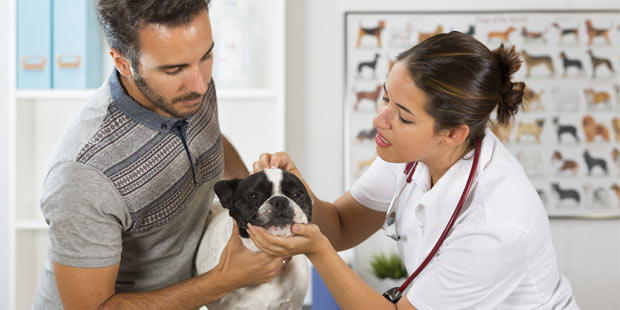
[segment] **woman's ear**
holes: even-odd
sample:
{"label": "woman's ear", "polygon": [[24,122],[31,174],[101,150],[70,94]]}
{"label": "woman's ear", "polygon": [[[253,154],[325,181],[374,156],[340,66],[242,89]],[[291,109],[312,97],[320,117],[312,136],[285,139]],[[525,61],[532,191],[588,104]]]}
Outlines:
{"label": "woman's ear", "polygon": [[457,146],[462,144],[467,138],[469,134],[469,128],[466,124],[462,124],[449,130],[448,135],[444,136],[443,140],[444,144],[451,146]]}

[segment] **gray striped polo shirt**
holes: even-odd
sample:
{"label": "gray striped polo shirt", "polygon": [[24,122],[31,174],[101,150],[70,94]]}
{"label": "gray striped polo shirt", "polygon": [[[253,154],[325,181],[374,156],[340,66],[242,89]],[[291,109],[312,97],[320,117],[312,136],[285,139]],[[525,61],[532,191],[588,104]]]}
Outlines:
{"label": "gray striped polo shirt", "polygon": [[142,106],[128,96],[121,84],[116,69],[105,84],[93,94],[67,129],[56,147],[42,191],[41,207],[49,228],[50,247],[34,303],[34,309],[61,309],[51,261],[77,267],[102,267],[120,263],[116,286],[117,293],[159,289],[189,278],[193,275],[193,259],[213,197],[213,185],[220,177],[224,167],[224,158],[219,126],[215,84],[211,81],[201,109],[188,119],[169,118],[161,116]]}

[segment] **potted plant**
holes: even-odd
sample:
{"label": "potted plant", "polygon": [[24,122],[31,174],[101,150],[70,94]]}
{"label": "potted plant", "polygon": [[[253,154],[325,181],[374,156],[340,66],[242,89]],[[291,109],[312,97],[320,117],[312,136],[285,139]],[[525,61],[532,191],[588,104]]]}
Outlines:
{"label": "potted plant", "polygon": [[388,255],[384,253],[378,253],[372,257],[371,264],[374,276],[379,279],[375,288],[381,293],[391,288],[400,286],[407,276],[407,271],[399,255],[395,253]]}

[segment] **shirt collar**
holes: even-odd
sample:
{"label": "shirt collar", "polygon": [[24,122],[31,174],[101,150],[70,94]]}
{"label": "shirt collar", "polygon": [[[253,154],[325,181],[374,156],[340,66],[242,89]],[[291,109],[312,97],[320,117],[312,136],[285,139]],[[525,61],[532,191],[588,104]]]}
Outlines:
{"label": "shirt collar", "polygon": [[[114,69],[109,79],[110,89],[112,98],[117,107],[125,114],[137,122],[157,131],[164,133],[170,133],[173,127],[184,119],[179,118],[162,116],[140,104],[128,95],[120,80],[118,71]],[[187,119],[188,121],[191,116]]]}
{"label": "shirt collar", "polygon": [[[430,177],[428,167],[421,163],[419,164],[413,177],[416,183],[416,186],[420,186],[425,192],[417,203],[424,206],[427,211],[435,214],[442,218],[449,219],[457,205],[467,182],[473,162],[474,156],[474,150],[472,150],[450,168],[429,191],[429,183]],[[480,176],[492,159],[494,150],[497,142],[495,136],[488,128],[485,132],[485,136],[481,142],[481,151],[475,176],[469,191],[469,197],[474,191],[475,185]],[[468,207],[467,202],[463,207],[462,213]],[[472,200],[468,197],[468,201]]]}

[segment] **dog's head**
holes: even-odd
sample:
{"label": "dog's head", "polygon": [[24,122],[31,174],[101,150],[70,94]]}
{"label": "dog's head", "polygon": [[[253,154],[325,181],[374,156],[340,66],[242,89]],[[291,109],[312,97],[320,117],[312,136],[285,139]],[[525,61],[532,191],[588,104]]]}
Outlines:
{"label": "dog's head", "polygon": [[308,223],[311,219],[312,201],[303,183],[294,174],[278,169],[265,169],[265,170],[251,175],[243,179],[236,179],[220,181],[215,184],[214,189],[223,207],[229,209],[229,213],[236,221],[238,225],[240,236],[244,238],[250,238],[246,231],[248,223],[265,228],[273,234],[284,236],[290,236],[292,223]]}

